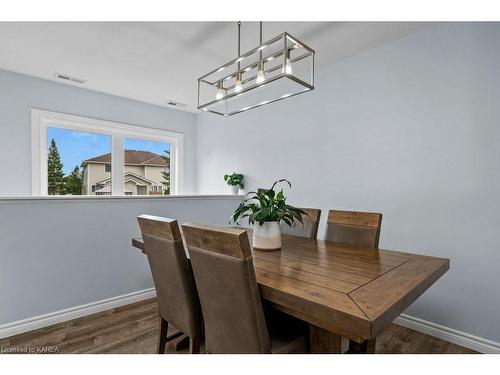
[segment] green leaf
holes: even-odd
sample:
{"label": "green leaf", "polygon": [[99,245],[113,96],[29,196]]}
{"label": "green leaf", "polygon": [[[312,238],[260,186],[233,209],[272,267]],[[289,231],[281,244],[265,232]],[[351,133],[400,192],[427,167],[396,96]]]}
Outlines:
{"label": "green leaf", "polygon": [[[275,182],[270,190],[251,191],[246,194],[244,199],[229,219],[238,225],[238,221],[244,218],[248,218],[248,222],[252,225],[256,222],[260,225],[265,223],[274,221],[283,222],[290,226],[294,226],[296,221],[303,222],[302,215],[306,215],[305,211],[290,205],[286,204],[286,197],[282,189],[277,192],[274,189],[278,183],[286,182],[291,188],[291,184],[287,179],[282,179]],[[243,175],[234,173],[228,177],[228,185],[232,182],[231,178],[242,179]]]}
{"label": "green leaf", "polygon": [[245,175],[234,172],[230,175],[224,175],[224,179],[230,187],[231,186],[240,186],[242,189],[243,187],[243,182],[244,176]]}

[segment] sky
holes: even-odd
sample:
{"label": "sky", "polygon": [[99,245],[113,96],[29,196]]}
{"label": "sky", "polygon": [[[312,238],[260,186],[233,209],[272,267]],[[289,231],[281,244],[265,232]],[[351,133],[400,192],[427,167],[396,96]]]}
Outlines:
{"label": "sky", "polygon": [[[80,166],[82,161],[111,152],[111,136],[93,133],[89,133],[52,127],[49,127],[47,133],[47,146],[50,147],[51,139],[55,140],[63,165],[63,170],[66,175],[70,174],[75,166]],[[170,145],[165,143],[138,139],[124,138],[124,149],[129,150],[136,150],[149,151],[161,155],[165,155],[165,150],[170,150]]]}

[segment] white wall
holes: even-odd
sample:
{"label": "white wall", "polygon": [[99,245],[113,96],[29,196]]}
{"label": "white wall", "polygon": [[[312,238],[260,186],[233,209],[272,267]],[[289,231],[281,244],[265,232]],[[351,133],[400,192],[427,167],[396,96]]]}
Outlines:
{"label": "white wall", "polygon": [[131,246],[131,238],[141,236],[136,217],[143,213],[175,218],[181,223],[194,222],[221,225],[226,225],[229,217],[242,199],[236,196],[218,197],[153,197],[134,198],[130,197],[18,199],[0,199],[0,338],[2,333],[2,325],[9,326],[14,322],[154,287],[146,257],[137,249]]}
{"label": "white wall", "polygon": [[[380,244],[382,248],[399,249],[451,258],[451,270],[409,309],[408,314],[467,333],[500,342],[500,294],[498,290],[500,278],[500,219],[500,104],[500,24],[440,24],[380,48],[371,50],[317,72],[316,91],[226,119],[203,113],[197,117],[197,184],[199,194],[227,191],[222,176],[228,172],[238,171],[245,174],[247,190],[269,186],[275,179],[287,177],[294,186],[288,194],[290,203],[327,210],[331,208],[382,212],[384,217]],[[325,214],[320,232],[324,230]]]}
{"label": "white wall", "polygon": [[34,108],[99,119],[180,132],[184,133],[184,194],[193,194],[195,186],[195,151],[194,146],[195,114],[174,110],[88,90],[6,71],[0,69],[0,196],[24,196],[31,195],[31,109]]}

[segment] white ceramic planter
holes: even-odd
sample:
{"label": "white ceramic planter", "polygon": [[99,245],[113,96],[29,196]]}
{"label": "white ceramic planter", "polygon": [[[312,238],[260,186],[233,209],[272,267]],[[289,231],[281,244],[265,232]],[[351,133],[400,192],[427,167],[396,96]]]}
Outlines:
{"label": "white ceramic planter", "polygon": [[230,186],[231,191],[233,195],[238,195],[239,191],[240,190],[239,185],[234,185],[236,186]]}
{"label": "white ceramic planter", "polygon": [[281,249],[281,231],[280,227],[279,222],[265,222],[262,226],[257,223],[255,223],[253,230],[253,247],[255,250],[272,251]]}

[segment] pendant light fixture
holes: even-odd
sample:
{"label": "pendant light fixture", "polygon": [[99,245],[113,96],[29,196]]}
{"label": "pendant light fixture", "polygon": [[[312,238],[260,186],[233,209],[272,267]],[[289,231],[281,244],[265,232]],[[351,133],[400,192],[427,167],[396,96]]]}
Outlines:
{"label": "pendant light fixture", "polygon": [[246,53],[241,54],[241,22],[237,22],[237,58],[206,74],[198,79],[198,109],[222,115],[226,117],[281,100],[309,91],[314,90],[314,57],[315,51],[297,39],[285,32],[263,43],[262,21],[259,25],[259,45]]}

